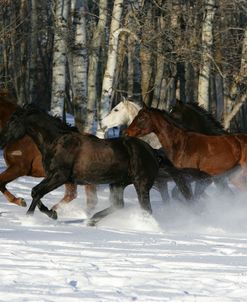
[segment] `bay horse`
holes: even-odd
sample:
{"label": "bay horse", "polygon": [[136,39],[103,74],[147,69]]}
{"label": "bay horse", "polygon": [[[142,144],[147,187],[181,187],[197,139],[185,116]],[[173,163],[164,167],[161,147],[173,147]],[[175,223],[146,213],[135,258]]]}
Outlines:
{"label": "bay horse", "polygon": [[[226,135],[230,133],[225,130],[223,126],[220,122],[216,120],[212,114],[197,103],[193,102],[185,103],[179,100],[176,100],[175,104],[170,107],[169,114],[174,118],[179,121],[182,126],[191,131],[197,132],[208,135],[219,135],[223,134]],[[236,169],[232,169],[227,176],[232,184],[241,189],[247,184],[243,182],[243,173],[236,165]],[[214,181],[217,186],[218,187],[223,190],[227,190],[228,192],[232,192],[223,176],[218,178],[214,178]]]}
{"label": "bay horse", "polygon": [[185,168],[183,167],[195,168],[205,172],[212,176],[216,176],[225,173],[239,164],[242,168],[245,176],[247,174],[247,136],[243,134],[229,134],[211,135],[211,136],[187,130],[174,120],[166,111],[152,108],[147,108],[145,104],[131,124],[126,130],[126,134],[130,136],[141,136],[153,132],[157,135],[162,145],[165,149],[169,158],[174,164],[176,167]]}
{"label": "bay horse", "polygon": [[117,208],[121,208],[124,206],[123,195],[124,189],[128,184],[133,184],[136,190],[140,206],[146,213],[152,213],[149,192],[158,174],[159,166],[157,158],[149,145],[139,139],[124,137],[112,139],[100,139],[95,136],[83,134],[79,133],[77,129],[68,125],[57,118],[30,105],[28,105],[23,108],[18,108],[12,115],[3,129],[0,135],[0,147],[28,135],[33,139],[42,155],[45,174],[45,178],[37,185],[32,190],[31,194],[32,198],[32,202],[26,214],[33,214],[37,204],[39,209],[50,217],[56,219],[57,215],[55,210],[50,210],[41,202],[41,198],[49,192],[66,183],[81,184],[109,184],[111,206],[93,215],[89,221],[89,225],[94,225],[102,218],[111,213]]}
{"label": "bay horse", "polygon": [[[45,173],[42,163],[42,156],[36,145],[30,136],[26,135],[14,142],[7,143],[3,150],[3,154],[7,167],[0,175],[0,190],[8,200],[10,202],[20,206],[26,206],[26,203],[24,199],[19,197],[15,197],[12,193],[7,190],[6,185],[10,182],[21,176],[44,177]],[[19,107],[15,98],[6,91],[0,91],[0,131],[5,126],[10,117]],[[65,192],[64,197],[52,208],[56,209],[65,203],[72,201],[77,195],[77,185],[67,183],[65,186]],[[96,187],[92,185],[86,185],[85,190],[87,201],[87,209],[90,210],[97,204],[97,198]]]}

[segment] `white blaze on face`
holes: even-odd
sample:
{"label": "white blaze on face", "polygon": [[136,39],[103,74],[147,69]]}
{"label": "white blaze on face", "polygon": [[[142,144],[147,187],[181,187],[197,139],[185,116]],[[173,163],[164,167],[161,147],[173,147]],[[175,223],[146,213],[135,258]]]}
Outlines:
{"label": "white blaze on face", "polygon": [[22,156],[22,151],[20,150],[15,150],[11,152],[10,155],[13,156]]}

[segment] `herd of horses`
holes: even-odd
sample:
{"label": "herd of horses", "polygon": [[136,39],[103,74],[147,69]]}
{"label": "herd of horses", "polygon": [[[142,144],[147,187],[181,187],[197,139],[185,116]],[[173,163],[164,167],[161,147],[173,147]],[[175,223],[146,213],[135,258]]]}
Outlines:
{"label": "herd of horses", "polygon": [[[111,205],[107,208],[94,214],[88,221],[88,225],[94,225],[105,216],[124,206],[123,192],[126,186],[133,184],[136,190],[139,203],[145,214],[151,214],[150,190],[153,186],[159,190],[163,201],[167,202],[170,198],[167,185],[171,180],[176,184],[171,197],[178,198],[181,194],[183,199],[190,201],[195,201],[205,194],[205,189],[213,182],[222,190],[228,190],[232,192],[229,186],[229,182],[241,188],[246,185],[247,167],[247,135],[243,133],[230,134],[205,110],[194,103],[185,104],[179,101],[173,106],[170,112],[138,105],[133,102],[125,100],[119,103],[101,122],[101,131],[105,133],[110,128],[117,126],[127,126],[122,137],[114,138],[99,138],[93,135],[79,132],[77,128],[69,125],[32,105],[18,106],[15,100],[7,93],[0,93],[0,144],[7,167],[5,171],[0,174],[0,189],[9,201],[21,206],[26,206],[25,200],[16,197],[6,189],[6,185],[18,177],[25,176],[42,177],[42,181],[31,189],[32,202],[26,214],[33,214],[36,206],[44,213],[53,219],[57,218],[57,208],[75,198],[77,194],[77,185],[84,185],[87,199],[87,206],[89,213],[93,210],[98,201],[96,185],[101,184],[109,184]],[[44,196],[61,185],[65,185],[65,194],[61,201],[49,209],[40,201]],[[195,183],[194,190],[191,183]]]}

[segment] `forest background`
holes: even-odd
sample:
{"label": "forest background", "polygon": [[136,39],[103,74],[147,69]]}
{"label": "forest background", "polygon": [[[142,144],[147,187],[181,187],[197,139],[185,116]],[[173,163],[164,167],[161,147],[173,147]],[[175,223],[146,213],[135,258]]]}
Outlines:
{"label": "forest background", "polygon": [[77,126],[83,131],[92,132],[94,120],[99,121],[124,97],[139,102],[143,101],[150,106],[166,109],[177,99],[187,102],[197,102],[213,113],[216,118],[224,124],[225,128],[234,130],[247,129],[247,108],[246,104],[247,80],[247,0],[97,0],[0,0],[0,88],[10,90],[17,98],[19,104],[34,103],[56,115],[63,116],[68,112],[74,115]]}

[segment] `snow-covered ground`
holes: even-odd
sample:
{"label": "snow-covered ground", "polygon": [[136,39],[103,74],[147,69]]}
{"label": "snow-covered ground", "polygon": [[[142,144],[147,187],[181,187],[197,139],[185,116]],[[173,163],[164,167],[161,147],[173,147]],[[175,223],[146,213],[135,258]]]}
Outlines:
{"label": "snow-covered ground", "polygon": [[[122,301],[201,301],[221,302],[226,301],[247,301],[247,194],[228,196],[218,195],[213,186],[207,191],[210,198],[191,207],[176,201],[163,205],[157,191],[151,191],[151,199],[154,213],[152,217],[143,217],[139,207],[133,186],[129,186],[125,192],[126,207],[102,220],[97,227],[88,227],[79,220],[86,218],[84,188],[79,188],[78,198],[58,212],[59,218],[55,221],[40,213],[38,208],[32,218],[25,215],[26,209],[8,203],[1,193],[0,201],[0,302],[29,302]],[[8,188],[18,196],[24,197],[29,205],[31,201],[30,194],[31,188],[41,180],[29,177],[22,177],[8,185]],[[43,197],[43,202],[50,207],[63,196],[63,187]],[[100,186],[98,192],[99,199],[98,210],[108,205],[108,186]],[[0,160],[1,171],[5,168],[1,155]]]}

